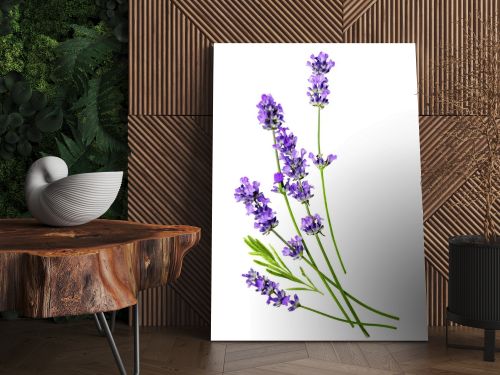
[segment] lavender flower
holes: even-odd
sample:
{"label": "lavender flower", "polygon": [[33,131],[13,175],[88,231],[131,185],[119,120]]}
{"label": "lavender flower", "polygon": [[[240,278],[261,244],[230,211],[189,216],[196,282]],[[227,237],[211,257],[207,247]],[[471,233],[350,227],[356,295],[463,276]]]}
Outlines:
{"label": "lavender flower", "polygon": [[234,196],[237,202],[243,201],[245,203],[252,203],[257,197],[259,193],[259,189],[260,183],[256,181],[250,184],[248,177],[244,177],[240,179],[241,186],[235,190]]}
{"label": "lavender flower", "polygon": [[309,83],[312,85],[308,89],[307,95],[308,95],[310,103],[314,106],[321,108],[324,108],[325,105],[329,103],[328,96],[330,94],[330,90],[328,88],[328,79],[323,75],[317,75],[313,74],[309,79]]}
{"label": "lavender flower", "polygon": [[277,104],[273,98],[270,94],[266,95],[264,93],[261,97],[261,101],[257,104],[257,108],[259,109],[257,118],[264,129],[269,130],[275,130],[281,127],[282,123],[284,122],[283,111],[281,104]]}
{"label": "lavender flower", "polygon": [[314,195],[312,191],[313,186],[306,181],[300,181],[297,183],[293,183],[288,186],[287,189],[289,195],[297,200],[301,203],[307,203]]}
{"label": "lavender flower", "polygon": [[308,89],[307,95],[311,104],[321,109],[329,103],[328,98],[330,92],[326,76],[335,65],[334,61],[328,59],[328,54],[321,52],[317,56],[311,55],[311,61],[307,62],[307,66],[311,67],[312,70],[312,74],[308,80],[311,85]]}
{"label": "lavender flower", "polygon": [[316,215],[307,216],[301,219],[301,228],[306,234],[311,235],[315,235],[319,233],[321,234],[321,231],[324,227],[322,223],[322,219],[318,214],[314,214]]}
{"label": "lavender flower", "polygon": [[247,274],[242,274],[242,276],[246,278],[246,284],[250,287],[256,287],[255,291],[259,292],[263,295],[267,295],[268,297],[266,303],[269,304],[272,302],[274,307],[287,306],[290,304],[289,311],[293,311],[300,306],[299,300],[297,295],[294,296],[294,299],[287,295],[285,290],[279,289],[279,284],[274,282],[270,280],[265,276],[261,275],[256,271],[251,268]]}
{"label": "lavender flower", "polygon": [[329,165],[335,160],[337,159],[337,155],[333,155],[333,154],[328,155],[326,159],[324,159],[322,154],[314,155],[313,153],[309,153],[309,158],[312,159],[314,165],[316,165],[319,169],[323,169]]}
{"label": "lavender flower", "polygon": [[270,200],[264,196],[264,194],[259,191],[260,182],[255,181],[251,183],[247,177],[242,177],[240,180],[241,184],[240,187],[236,188],[234,195],[237,202],[243,202],[247,211],[247,215],[253,214],[255,219],[254,227],[264,234],[267,234],[278,225],[278,221],[276,217],[276,213],[269,207]]}
{"label": "lavender flower", "polygon": [[259,229],[260,233],[267,234],[278,225],[278,221],[276,217],[275,213],[269,206],[266,205],[262,206],[257,206],[254,212],[255,218],[254,228]]}
{"label": "lavender flower", "polygon": [[288,311],[292,312],[294,311],[301,306],[299,300],[299,298],[297,294],[294,295],[294,300],[290,300],[290,308],[289,306]]}
{"label": "lavender flower", "polygon": [[284,165],[282,169],[283,174],[295,181],[300,180],[307,176],[306,167],[308,166],[307,161],[304,157],[306,153],[307,153],[305,149],[301,149],[300,153],[294,148],[289,154],[282,153],[280,157]]}
{"label": "lavender flower", "polygon": [[331,68],[335,66],[335,62],[331,60],[328,60],[329,55],[323,52],[320,52],[317,57],[313,54],[310,56],[311,60],[306,65],[312,68],[314,74],[328,74],[331,69]]}
{"label": "lavender flower", "polygon": [[285,183],[283,174],[278,172],[274,174],[274,183],[272,188],[271,191],[275,193],[285,194],[287,192],[289,185],[289,178]]}
{"label": "lavender flower", "polygon": [[302,239],[300,236],[293,236],[288,242],[288,246],[283,248],[282,252],[284,256],[289,256],[293,258],[295,261],[295,259],[299,259],[302,257],[304,249]]}
{"label": "lavender flower", "polygon": [[296,148],[297,138],[292,132],[288,133],[289,128],[282,127],[276,131],[276,142],[273,146],[280,154],[284,154],[288,155]]}
{"label": "lavender flower", "polygon": [[278,172],[274,174],[274,181],[275,185],[277,183],[282,183],[284,178],[283,175],[283,174]]}

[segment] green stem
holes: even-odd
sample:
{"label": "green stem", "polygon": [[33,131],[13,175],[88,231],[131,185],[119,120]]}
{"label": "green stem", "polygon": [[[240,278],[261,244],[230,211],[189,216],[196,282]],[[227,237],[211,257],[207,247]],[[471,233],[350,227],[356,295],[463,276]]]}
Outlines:
{"label": "green stem", "polygon": [[347,272],[341,256],[338,247],[333,230],[332,224],[330,216],[329,210],[326,193],[324,174],[324,169],[320,169],[322,188],[323,197],[326,213],[329,229],[333,242],[335,250],[344,274],[348,273]]}
{"label": "green stem", "polygon": [[[400,318],[394,315],[389,314],[376,309],[368,305],[355,297],[347,291],[344,290],[345,293],[347,297],[361,306],[370,311],[381,316],[383,316],[387,318],[395,320],[399,320]],[[339,286],[332,280],[325,275],[323,274],[326,280],[336,288],[339,289]],[[304,260],[310,267],[314,269],[314,267],[308,260],[304,258]],[[318,270],[317,272],[322,272]]]}
{"label": "green stem", "polygon": [[321,109],[322,108],[318,107],[317,118],[317,138],[318,150],[318,154],[321,154],[320,130],[320,115]]}
{"label": "green stem", "polygon": [[[334,300],[344,316],[350,321],[351,327],[355,327],[349,316],[340,302],[336,296],[333,292],[330,286],[321,274],[318,274],[333,300]],[[286,205],[290,216],[297,234],[299,237],[304,238],[301,233],[292,210],[290,204],[287,194],[282,194],[285,200]],[[316,264],[306,244],[305,240],[303,240],[304,249],[308,257],[312,264],[316,265]],[[277,167],[278,172],[281,173],[281,168],[278,155],[278,151],[275,149],[275,156]],[[276,137],[275,130],[272,131],[273,137],[273,145],[276,144]],[[289,244],[285,241],[284,241],[287,245]],[[280,239],[284,240],[283,238]]]}
{"label": "green stem", "polygon": [[[324,248],[321,240],[318,234],[315,235],[316,240],[326,262],[332,276],[335,282],[338,286],[338,289],[352,314],[356,322],[358,322],[360,328],[366,337],[370,337],[368,333],[361,322],[356,312],[352,306],[349,300],[346,296],[339,279],[338,279],[329,259]],[[308,203],[305,204],[308,215],[312,216]]]}
{"label": "green stem", "polygon": [[[313,269],[315,270],[325,286],[328,291],[330,295],[337,305],[342,313],[346,318],[348,322],[350,322],[351,327],[354,327],[354,321],[353,323],[346,311],[330,287],[323,274],[319,270],[316,264],[308,251],[306,246],[305,241],[303,241],[304,245],[304,249],[305,249],[310,262],[314,265]],[[282,242],[288,246],[288,243],[276,230],[272,229],[272,233],[276,235]],[[298,235],[301,236],[300,230]]]}
{"label": "green stem", "polygon": [[[315,313],[331,319],[343,322],[347,322],[346,320],[341,318],[330,315],[315,309],[308,307],[309,306],[300,305],[299,308],[303,308],[304,309]],[[390,325],[382,324],[359,322],[360,323],[357,322],[353,324],[359,325],[377,327],[392,329],[397,329],[397,327]]]}
{"label": "green stem", "polygon": [[[338,248],[333,230],[328,204],[326,193],[324,174],[324,168],[320,167],[320,171],[322,187],[322,192],[326,213],[329,229],[333,242],[335,250],[344,274],[348,273],[347,272]],[[317,135],[318,151],[318,155],[321,155],[321,144],[320,140],[321,124],[321,109],[322,108],[318,107],[317,118]]]}

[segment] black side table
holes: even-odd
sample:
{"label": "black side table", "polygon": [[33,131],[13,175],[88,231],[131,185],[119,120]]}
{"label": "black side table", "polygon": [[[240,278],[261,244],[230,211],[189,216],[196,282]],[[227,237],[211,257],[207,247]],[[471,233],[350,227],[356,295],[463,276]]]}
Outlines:
{"label": "black side table", "polygon": [[[483,350],[483,360],[492,362],[495,361],[495,352],[500,350],[495,348],[495,342],[496,330],[500,329],[500,322],[492,321],[494,322],[481,322],[464,318],[447,310],[446,323],[446,346],[448,347],[462,349]],[[484,329],[484,346],[462,345],[450,343],[449,342],[448,326],[450,321],[466,326]]]}

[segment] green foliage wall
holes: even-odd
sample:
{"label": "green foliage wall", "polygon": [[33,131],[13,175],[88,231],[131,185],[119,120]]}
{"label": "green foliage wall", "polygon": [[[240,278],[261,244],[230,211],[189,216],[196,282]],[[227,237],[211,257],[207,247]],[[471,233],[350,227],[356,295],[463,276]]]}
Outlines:
{"label": "green foliage wall", "polygon": [[[24,200],[24,180],[27,170],[33,161],[44,155],[55,155],[64,159],[69,166],[70,174],[87,172],[117,170],[126,171],[127,145],[128,29],[128,0],[3,0],[0,5],[0,217],[12,217],[28,215]],[[124,183],[117,200],[105,217],[111,218],[126,218],[126,177],[125,173]]]}

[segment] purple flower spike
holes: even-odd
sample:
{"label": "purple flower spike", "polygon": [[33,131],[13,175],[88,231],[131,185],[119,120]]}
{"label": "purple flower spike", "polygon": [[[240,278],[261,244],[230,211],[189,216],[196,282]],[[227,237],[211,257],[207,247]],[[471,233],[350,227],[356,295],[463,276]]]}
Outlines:
{"label": "purple flower spike", "polygon": [[281,127],[276,133],[276,144],[272,146],[281,154],[290,155],[295,148],[296,148],[297,138],[292,132],[288,133],[289,129],[285,127]]}
{"label": "purple flower spike", "polygon": [[294,260],[299,259],[302,257],[304,249],[303,245],[302,238],[298,236],[295,236],[288,241],[288,246],[283,248],[282,252],[284,256],[289,256],[293,258]]}
{"label": "purple flower spike", "polygon": [[319,169],[323,169],[329,165],[335,160],[337,159],[337,155],[333,155],[333,154],[328,155],[326,159],[324,159],[322,154],[314,155],[313,153],[309,153],[309,158],[312,159],[314,165],[318,167]]}
{"label": "purple flower spike", "polygon": [[321,52],[316,56],[315,57],[313,53],[310,57],[311,59],[306,65],[312,68],[314,74],[327,74],[335,65],[335,63],[332,59],[328,60],[329,55],[323,52]]}
{"label": "purple flower spike", "polygon": [[301,180],[309,174],[306,171],[306,167],[308,166],[307,161],[304,157],[306,153],[307,153],[305,149],[301,149],[300,154],[297,150],[293,149],[289,155],[282,153],[280,158],[283,162],[284,165],[282,170],[283,174],[295,181]]}
{"label": "purple flower spike", "polygon": [[312,71],[312,74],[309,79],[310,86],[307,93],[309,98],[310,104],[321,109],[329,103],[328,96],[330,92],[326,76],[335,65],[334,61],[328,59],[328,54],[321,52],[317,56],[311,55],[311,61],[307,62],[307,66],[311,67]]}
{"label": "purple flower spike", "polygon": [[324,227],[322,223],[322,218],[317,214],[311,216],[307,216],[301,219],[301,228],[306,234],[311,235],[315,235],[319,233],[321,234],[321,231]]}
{"label": "purple flower spike", "polygon": [[257,104],[257,108],[259,109],[257,118],[264,129],[269,130],[274,130],[279,129],[284,121],[283,110],[281,104],[277,104],[273,98],[271,94],[265,95],[264,93],[261,97],[261,101]]}
{"label": "purple flower spike", "polygon": [[281,173],[275,173],[274,176],[274,184],[283,182],[283,174]]}
{"label": "purple flower spike", "polygon": [[311,85],[308,89],[307,94],[309,98],[310,104],[317,107],[322,108],[329,103],[328,96],[330,94],[330,90],[328,88],[328,79],[323,75],[313,75],[309,78],[309,82]]}
{"label": "purple flower spike", "polygon": [[294,311],[301,306],[299,300],[299,298],[296,293],[294,296],[294,300],[290,300],[290,307],[288,307],[288,311],[292,312]]}
{"label": "purple flower spike", "polygon": [[301,203],[307,203],[314,195],[312,192],[313,186],[306,181],[300,181],[297,183],[293,183],[288,186],[287,189],[289,195]]}
{"label": "purple flower spike", "polygon": [[270,200],[264,196],[264,194],[259,191],[260,182],[255,181],[251,183],[247,177],[242,177],[240,180],[241,184],[240,187],[236,188],[234,196],[237,202],[243,202],[246,208],[247,215],[253,214],[255,222],[254,227],[264,234],[268,234],[271,230],[277,226],[279,222],[276,217],[276,213],[269,207]]}
{"label": "purple flower spike", "polygon": [[259,193],[259,189],[260,183],[256,181],[250,184],[248,177],[243,177],[240,179],[241,185],[239,188],[235,189],[234,195],[237,202],[243,201],[245,203],[250,203],[254,201]]}
{"label": "purple flower spike", "polygon": [[286,291],[279,288],[279,284],[270,280],[265,276],[254,270],[251,268],[247,274],[242,274],[242,276],[246,278],[246,284],[250,287],[256,287],[255,291],[260,292],[261,295],[267,295],[268,297],[266,303],[269,304],[273,303],[273,306],[278,307],[291,305],[288,309],[289,311],[293,311],[300,306],[299,300],[297,295],[295,295],[293,300],[288,294],[287,296]]}

